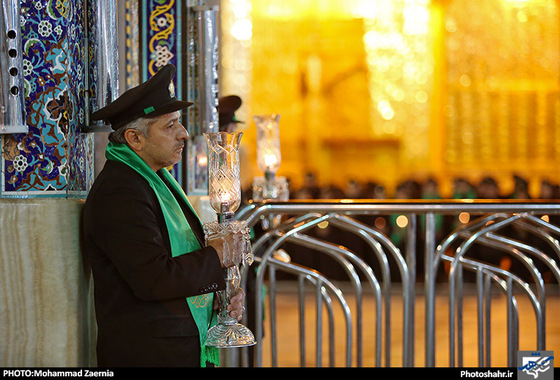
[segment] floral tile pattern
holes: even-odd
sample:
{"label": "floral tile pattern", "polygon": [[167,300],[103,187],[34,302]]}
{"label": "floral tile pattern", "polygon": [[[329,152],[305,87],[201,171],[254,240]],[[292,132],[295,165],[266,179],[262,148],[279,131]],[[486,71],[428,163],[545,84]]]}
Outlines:
{"label": "floral tile pattern", "polygon": [[[143,27],[140,33],[141,34],[142,48],[144,52],[144,58],[142,63],[144,66],[142,81],[146,80],[152,76],[163,66],[169,63],[174,64],[177,68],[177,73],[174,79],[176,90],[178,94],[183,94],[183,89],[181,51],[181,41],[180,37],[182,28],[181,21],[182,8],[180,0],[150,0],[140,2],[143,9],[141,9]],[[171,170],[172,175],[181,183],[182,181],[182,168],[184,160],[175,165]]]}
{"label": "floral tile pattern", "polygon": [[[93,20],[95,7],[98,0],[77,1],[69,0],[21,0],[21,23],[23,54],[23,75],[25,94],[26,122],[29,128],[28,134],[0,135],[0,144],[2,151],[0,157],[0,197],[50,197],[85,196],[94,179],[94,134],[80,132],[86,120],[86,91],[95,91],[95,86],[86,87],[88,82],[95,83],[95,78],[91,77],[86,80],[88,58],[93,56],[92,51],[95,47],[85,45],[86,28],[91,29],[94,25],[86,25],[86,19]],[[163,64],[172,63],[179,68],[175,79],[178,92],[182,94],[181,25],[182,6],[179,0],[149,0],[138,2],[143,26],[139,34],[139,47],[143,52],[139,63],[143,68],[141,81],[151,77]],[[182,169],[178,166],[172,170],[175,177],[181,177]]]}
{"label": "floral tile pattern", "polygon": [[[169,63],[173,63],[176,67],[180,67],[179,56],[177,51],[180,42],[178,38],[181,18],[177,16],[180,12],[180,1],[170,0],[153,0],[142,2],[144,8],[143,12],[144,16],[145,34],[144,39],[146,46],[143,47],[147,51],[145,64],[147,68],[145,80],[157,72],[159,68]],[[176,83],[176,88],[179,89],[180,83]]]}
{"label": "floral tile pattern", "polygon": [[81,133],[80,129],[84,122],[84,75],[85,50],[80,41],[84,41],[84,14],[83,3],[70,0],[21,0],[21,23],[23,54],[23,73],[25,92],[25,106],[29,130],[28,134],[2,135],[2,141],[0,197],[55,196],[60,197],[72,194],[84,194],[93,179],[93,136]]}

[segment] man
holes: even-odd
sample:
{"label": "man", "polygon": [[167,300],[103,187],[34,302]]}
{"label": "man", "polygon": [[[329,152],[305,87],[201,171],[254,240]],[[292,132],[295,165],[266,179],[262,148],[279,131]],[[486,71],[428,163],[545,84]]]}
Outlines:
{"label": "man", "polygon": [[230,95],[228,96],[224,96],[219,98],[218,102],[219,122],[219,130],[222,132],[232,132],[236,130],[238,123],[244,123],[241,121],[237,120],[235,113],[240,107],[242,103],[241,97],[234,95]]}
{"label": "man", "polygon": [[[91,263],[95,288],[95,304],[98,329],[97,356],[99,366],[204,366],[208,363],[217,364],[218,358],[217,350],[204,346],[206,332],[214,315],[212,295],[214,291],[224,289],[222,239],[205,243],[203,227],[181,188],[166,168],[179,162],[188,133],[180,122],[180,110],[193,104],[176,99],[172,82],[176,70],[173,65],[167,65],[146,82],[126,92],[111,104],[91,115],[94,120],[106,120],[114,130],[109,137],[110,141],[106,151],[107,162],[92,187],[84,207],[83,222],[84,253]],[[241,319],[244,294],[241,292],[232,299],[228,308],[233,317]]]}

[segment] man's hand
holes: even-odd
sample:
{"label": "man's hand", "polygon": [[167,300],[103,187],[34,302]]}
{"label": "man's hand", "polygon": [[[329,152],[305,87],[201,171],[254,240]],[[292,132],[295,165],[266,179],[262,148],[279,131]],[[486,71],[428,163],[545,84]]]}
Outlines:
{"label": "man's hand", "polygon": [[231,317],[236,318],[239,322],[242,318],[245,310],[244,306],[245,298],[245,294],[242,288],[239,288],[238,292],[235,296],[230,299],[230,304],[226,307]]}
{"label": "man's hand", "polygon": [[[239,321],[242,319],[245,308],[244,309],[245,294],[242,288],[239,288],[237,294],[230,299],[230,303],[227,305],[227,309],[231,317],[236,319]],[[214,297],[214,309],[218,309],[217,297]]]}
{"label": "man's hand", "polygon": [[224,236],[215,238],[208,241],[207,244],[215,249],[219,257],[222,268],[226,268],[231,266],[240,264],[242,260],[242,250],[238,247],[236,250],[235,245],[240,245],[243,237],[242,233],[235,233],[228,235]]}

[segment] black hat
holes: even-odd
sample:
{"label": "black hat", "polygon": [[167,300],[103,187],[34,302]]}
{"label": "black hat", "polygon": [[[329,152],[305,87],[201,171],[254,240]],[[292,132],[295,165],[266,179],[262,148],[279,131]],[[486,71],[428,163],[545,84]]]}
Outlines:
{"label": "black hat", "polygon": [[186,108],[194,103],[181,101],[176,98],[173,80],[176,70],[175,65],[169,64],[162,67],[158,72],[145,82],[125,92],[113,102],[92,114],[92,120],[104,120],[110,123],[113,129],[115,130],[138,118],[145,117],[149,118],[158,116]]}
{"label": "black hat", "polygon": [[219,128],[233,122],[234,123],[242,123],[242,121],[237,120],[235,116],[235,111],[241,106],[242,102],[241,97],[234,95],[230,95],[219,98],[218,110],[219,114]]}

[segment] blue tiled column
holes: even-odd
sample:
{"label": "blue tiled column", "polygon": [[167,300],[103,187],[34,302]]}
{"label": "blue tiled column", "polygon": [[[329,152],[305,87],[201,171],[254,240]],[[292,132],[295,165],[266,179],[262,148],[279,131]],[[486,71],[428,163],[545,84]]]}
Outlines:
{"label": "blue tiled column", "polygon": [[93,135],[81,133],[81,128],[85,120],[85,80],[87,51],[83,42],[85,37],[83,2],[42,0],[44,1],[21,1],[21,24],[23,52],[23,71],[25,98],[26,122],[30,131],[26,134],[2,135],[2,176],[0,186],[1,198],[16,197],[33,197],[46,198],[74,196],[79,197],[84,195],[93,180]]}

